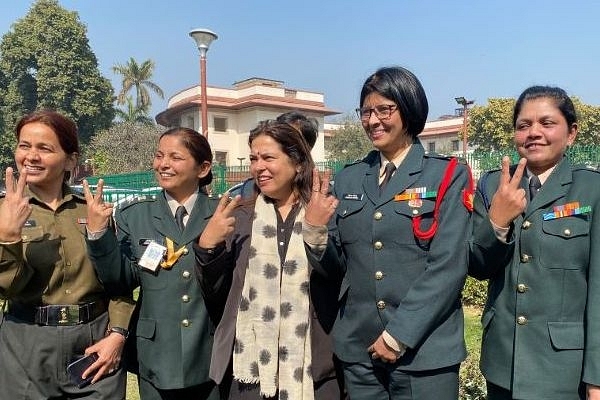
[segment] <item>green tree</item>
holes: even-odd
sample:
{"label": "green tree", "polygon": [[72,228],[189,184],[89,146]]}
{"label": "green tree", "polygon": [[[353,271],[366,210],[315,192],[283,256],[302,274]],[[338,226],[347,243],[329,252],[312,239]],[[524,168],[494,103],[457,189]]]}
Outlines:
{"label": "green tree", "polygon": [[133,58],[132,58],[124,65],[118,64],[112,67],[114,72],[122,76],[122,88],[117,97],[117,104],[125,104],[127,100],[127,95],[134,87],[136,92],[136,106],[149,109],[152,103],[151,102],[149,90],[151,90],[161,98],[164,98],[163,90],[158,85],[151,81],[155,64],[152,60],[146,60],[140,64]]}
{"label": "green tree", "polygon": [[97,60],[88,43],[86,28],[80,21],[77,13],[62,8],[56,0],[37,0],[24,18],[16,21],[9,32],[4,35],[0,44],[0,75],[5,84],[0,103],[0,114],[6,127],[0,145],[0,164],[7,165],[6,150],[10,149],[10,155],[14,146],[14,136],[12,132],[18,119],[25,114],[40,108],[52,108],[67,115],[77,123],[81,140],[85,142],[97,131],[109,127],[114,117],[113,98],[113,88],[109,80],[100,74]]}
{"label": "green tree", "polygon": [[141,124],[151,125],[154,123],[151,117],[148,115],[147,108],[138,106],[135,105],[131,96],[127,96],[126,101],[126,106],[125,110],[120,109],[118,108],[115,110],[117,119],[121,122],[129,122]]}
{"label": "green tree", "polygon": [[585,104],[577,97],[571,97],[575,106],[578,117],[578,134],[575,140],[576,145],[588,146],[593,145],[597,146],[600,141],[600,107]]}
{"label": "green tree", "polygon": [[364,130],[359,122],[349,116],[345,116],[341,123],[341,127],[335,130],[334,135],[329,141],[326,146],[326,150],[329,159],[334,160],[350,161],[363,158],[373,147]]}
{"label": "green tree", "polygon": [[514,131],[512,125],[512,116],[515,100],[508,98],[490,98],[486,106],[476,106],[470,109],[468,113],[469,120],[468,129],[468,139],[469,145],[477,148],[476,152],[482,152],[503,151],[507,149],[513,149],[513,142],[512,140]]}
{"label": "green tree", "polygon": [[85,157],[92,163],[93,169],[95,175],[117,174],[130,172],[143,171],[151,169],[153,157],[157,146],[159,136],[166,129],[155,125],[144,125],[133,122],[116,123],[108,129],[97,133],[92,139],[86,149]]}

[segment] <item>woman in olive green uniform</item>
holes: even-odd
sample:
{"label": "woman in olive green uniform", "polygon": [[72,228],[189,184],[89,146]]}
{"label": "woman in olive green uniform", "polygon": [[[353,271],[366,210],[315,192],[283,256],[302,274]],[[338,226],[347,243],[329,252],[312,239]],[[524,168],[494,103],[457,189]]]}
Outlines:
{"label": "woman in olive green uniform", "polygon": [[161,134],[153,163],[156,178],[163,191],[156,196],[140,197],[120,205],[115,211],[116,233],[105,229],[110,219],[112,207],[101,200],[101,182],[95,197],[90,194],[88,184],[83,183],[90,210],[89,230],[97,232],[89,242],[90,253],[100,278],[109,290],[119,294],[130,294],[135,288],[140,287],[138,302],[139,316],[134,328],[139,374],[140,395],[142,400],[155,399],[199,400],[217,398],[215,386],[208,376],[214,326],[209,318],[200,287],[193,275],[195,262],[192,247],[212,213],[211,201],[202,188],[212,181],[211,165],[212,153],[206,138],[191,129],[175,128]]}
{"label": "woman in olive green uniform", "polygon": [[[125,395],[125,373],[119,366],[124,340],[122,332],[127,328],[133,305],[109,298],[98,280],[86,250],[85,238],[87,208],[84,198],[72,192],[65,182],[76,164],[79,151],[76,124],[54,111],[44,110],[27,115],[16,125],[17,145],[14,156],[20,178],[15,182],[12,167],[6,170],[6,196],[0,204],[0,296],[8,301],[8,309],[0,323],[0,398],[5,399],[65,399],[69,398],[92,399],[122,399]],[[66,369],[68,364],[84,354],[97,354],[98,360],[82,374],[93,378],[91,385],[80,388],[69,379]]]}
{"label": "woman in olive green uniform", "polygon": [[505,157],[500,170],[490,172],[480,179],[476,196],[473,239],[469,272],[478,279],[489,279],[488,300],[482,317],[483,331],[481,368],[488,385],[488,399],[535,399],[556,400],[600,398],[600,294],[600,223],[594,216],[600,209],[600,174],[595,170],[573,166],[565,155],[566,150],[574,142],[578,129],[575,107],[565,91],[555,87],[533,86],[524,91],[516,102],[513,116],[514,142],[522,159],[517,166],[509,167],[509,158]]}

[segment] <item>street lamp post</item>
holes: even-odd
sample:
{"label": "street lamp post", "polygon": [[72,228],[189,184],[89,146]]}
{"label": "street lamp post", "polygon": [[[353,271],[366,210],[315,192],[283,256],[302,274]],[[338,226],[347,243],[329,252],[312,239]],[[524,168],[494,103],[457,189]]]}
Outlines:
{"label": "street lamp post", "polygon": [[463,107],[463,124],[462,128],[463,132],[463,157],[466,161],[467,155],[467,144],[468,122],[468,106],[474,104],[474,100],[468,100],[464,97],[456,97],[455,100],[457,103]]}
{"label": "street lamp post", "polygon": [[201,94],[201,133],[208,139],[207,114],[207,95],[206,72],[206,54],[212,41],[216,40],[218,37],[215,33],[207,29],[194,29],[189,32],[189,34],[196,42],[200,55]]}
{"label": "street lamp post", "polygon": [[239,161],[240,170],[242,167],[242,163],[244,159],[245,161],[245,157],[237,157],[237,158]]}

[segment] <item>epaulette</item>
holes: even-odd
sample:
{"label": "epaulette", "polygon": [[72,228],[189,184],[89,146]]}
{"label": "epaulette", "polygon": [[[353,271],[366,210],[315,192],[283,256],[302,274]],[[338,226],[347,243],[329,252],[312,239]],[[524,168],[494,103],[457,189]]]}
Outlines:
{"label": "epaulette", "polygon": [[355,159],[355,160],[345,164],[343,168],[351,167],[351,166],[362,163],[366,163],[369,164],[373,162],[372,158],[375,157],[379,157],[379,152],[376,150],[371,150],[367,155],[362,158]]}
{"label": "epaulette", "polygon": [[[424,157],[434,158],[439,159],[445,160],[449,160],[454,157],[453,156],[449,156],[449,155],[432,152],[425,152]],[[466,161],[460,157],[455,157],[461,163],[466,164]]]}
{"label": "epaulette", "polygon": [[151,195],[137,195],[129,196],[122,200],[118,201],[115,208],[118,208],[119,210],[123,210],[133,205],[138,203],[155,201],[157,197],[154,193]]}
{"label": "epaulette", "polygon": [[587,171],[591,172],[600,173],[600,170],[598,166],[589,165],[581,164],[580,164],[573,167],[573,171]]}

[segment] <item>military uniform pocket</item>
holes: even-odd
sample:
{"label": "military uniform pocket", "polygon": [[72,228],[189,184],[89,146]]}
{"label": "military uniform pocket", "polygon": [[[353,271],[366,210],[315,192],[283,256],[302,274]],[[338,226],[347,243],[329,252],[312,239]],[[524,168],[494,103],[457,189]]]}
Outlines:
{"label": "military uniform pocket", "polygon": [[156,325],[156,321],[152,319],[140,318],[138,321],[136,329],[136,335],[149,340],[153,340],[155,336]]}
{"label": "military uniform pocket", "polygon": [[590,223],[587,215],[578,215],[550,220],[542,221],[542,230],[544,234],[544,238],[540,242],[540,262],[543,267],[555,269],[586,269],[589,262],[589,253],[590,239],[589,235],[590,227]]}
{"label": "military uniform pocket", "polygon": [[584,329],[583,322],[548,322],[548,326],[549,334],[553,347],[558,350],[581,350],[584,346]]}

